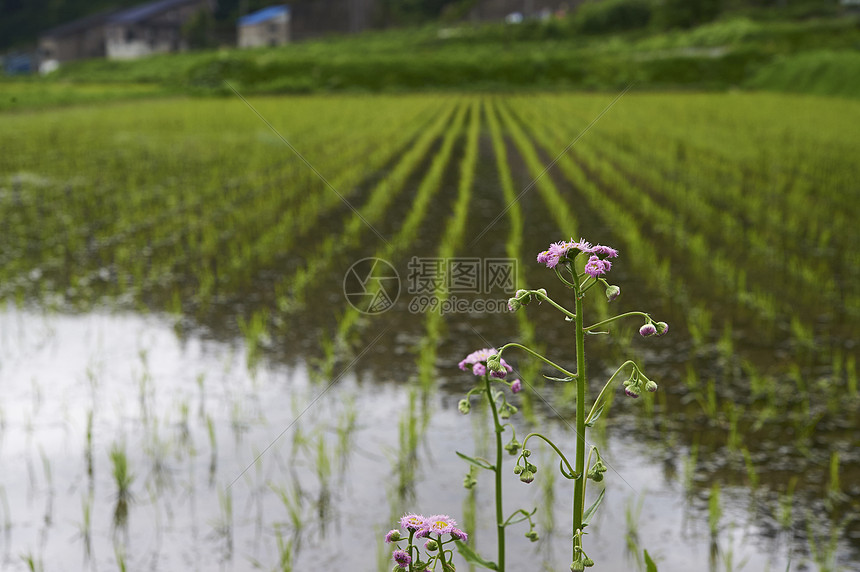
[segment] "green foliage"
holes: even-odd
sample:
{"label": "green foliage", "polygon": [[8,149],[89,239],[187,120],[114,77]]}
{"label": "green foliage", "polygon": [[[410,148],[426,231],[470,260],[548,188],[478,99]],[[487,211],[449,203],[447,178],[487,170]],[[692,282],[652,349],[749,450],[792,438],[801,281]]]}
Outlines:
{"label": "green foliage", "polygon": [[575,25],[577,30],[586,34],[603,34],[645,28],[650,24],[653,13],[653,3],[649,0],[605,0],[586,2],[579,7],[575,16]]}
{"label": "green foliage", "polygon": [[722,5],[722,0],[658,0],[656,18],[660,27],[665,29],[678,28],[689,28],[709,22],[716,18],[721,11]]}
{"label": "green foliage", "polygon": [[761,68],[744,84],[748,87],[767,90],[824,95],[837,95],[855,97],[860,96],[860,53],[852,52],[816,51],[787,56],[777,59],[773,64]]}

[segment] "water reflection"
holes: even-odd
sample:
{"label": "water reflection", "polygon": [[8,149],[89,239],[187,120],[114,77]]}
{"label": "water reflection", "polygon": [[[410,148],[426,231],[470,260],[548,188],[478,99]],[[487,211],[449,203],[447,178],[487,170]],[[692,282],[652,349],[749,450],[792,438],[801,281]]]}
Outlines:
{"label": "water reflection", "polygon": [[[288,561],[298,568],[319,565],[319,550],[347,550],[371,569],[378,558],[378,533],[405,510],[452,513],[474,528],[473,538],[484,552],[491,552],[494,535],[488,484],[482,481],[472,493],[460,485],[467,468],[451,452],[462,448],[465,431],[472,434],[478,451],[486,446],[486,427],[456,411],[459,389],[453,379],[432,395],[396,380],[398,362],[369,369],[363,361],[327,391],[309,379],[305,366],[264,362],[248,372],[243,348],[190,335],[178,340],[168,320],[131,314],[53,315],[8,307],[0,316],[2,343],[3,428],[0,453],[3,465],[4,570],[27,569],[19,553],[30,554],[50,568],[80,559],[85,569],[112,568],[122,559],[130,568],[243,570],[252,562],[269,567]],[[729,483],[708,486],[711,460],[685,446],[678,438],[619,408],[608,431],[594,435],[611,469],[606,499],[594,525],[595,558],[609,569],[628,569],[646,548],[665,569],[722,568],[729,562],[751,569],[783,569],[786,561],[809,559],[802,527],[775,525],[773,495]],[[511,480],[506,493],[509,506],[536,506],[541,540],[534,548],[527,541],[509,556],[513,569],[566,566],[569,490],[546,474],[530,487]],[[791,509],[815,535],[820,559],[831,553],[850,559],[851,547],[836,534],[836,546],[829,546],[833,526],[809,498],[792,490]],[[564,440],[565,424],[549,418],[551,438]]]}

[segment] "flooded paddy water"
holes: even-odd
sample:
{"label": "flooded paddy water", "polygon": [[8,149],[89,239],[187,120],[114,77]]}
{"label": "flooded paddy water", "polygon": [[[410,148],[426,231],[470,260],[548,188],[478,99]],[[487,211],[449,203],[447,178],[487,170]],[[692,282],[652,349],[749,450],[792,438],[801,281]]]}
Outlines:
{"label": "flooded paddy water", "polygon": [[[154,101],[141,113],[121,103],[99,111],[77,108],[0,117],[0,129],[14,150],[0,159],[0,199],[3,220],[0,331],[0,566],[5,570],[305,570],[321,566],[390,571],[390,546],[381,539],[404,512],[452,514],[484,555],[495,553],[491,479],[482,474],[474,491],[461,486],[468,467],[453,453],[489,450],[489,412],[474,402],[469,416],[456,406],[475,381],[456,364],[475,348],[533,339],[561,362],[571,365],[574,345],[568,324],[543,304],[512,314],[490,303],[510,297],[505,283],[479,291],[418,288],[415,260],[517,260],[516,286],[545,287],[561,301],[567,294],[533,258],[552,241],[580,236],[621,250],[610,275],[624,294],[610,306],[600,299],[586,308],[595,321],[613,311],[645,310],[672,324],[669,336],[641,340],[634,322],[587,341],[593,393],[624,359],[635,356],[660,387],[656,394],[630,401],[618,387],[613,405],[589,436],[607,462],[606,497],[589,530],[589,554],[603,570],[644,569],[643,548],[663,570],[853,569],[860,561],[857,353],[858,293],[857,168],[843,147],[853,137],[844,118],[860,114],[856,103],[770,96],[632,96],[545,175],[538,174],[612,98],[596,96],[547,96],[531,107],[518,98],[441,97],[264,99],[258,108],[327,179],[327,187],[238,100]],[[510,570],[566,570],[570,564],[571,484],[552,474],[549,451],[534,447],[541,470],[532,484],[505,480],[505,507],[536,509],[537,544],[524,539],[525,525],[507,532]],[[520,436],[537,427],[572,449],[575,404],[565,386],[542,380],[542,370],[520,354],[510,360],[528,387],[512,399],[522,411],[511,419]],[[399,297],[372,311],[352,295],[348,274],[356,261],[372,257],[389,262],[400,283]],[[793,127],[753,112],[768,97],[768,105],[800,116]],[[645,121],[666,107],[681,111],[685,123]],[[539,181],[513,204],[502,192],[506,175],[516,193]],[[782,156],[757,145],[781,140]],[[737,132],[754,142],[731,144]],[[812,136],[815,121],[830,128]]]}

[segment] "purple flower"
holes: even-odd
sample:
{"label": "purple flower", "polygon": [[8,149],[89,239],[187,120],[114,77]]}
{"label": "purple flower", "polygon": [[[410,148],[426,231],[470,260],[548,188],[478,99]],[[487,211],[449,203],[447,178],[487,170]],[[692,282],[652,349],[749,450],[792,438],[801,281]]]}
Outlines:
{"label": "purple flower", "polygon": [[[572,260],[580,253],[585,253],[595,255],[600,261],[600,256],[611,258],[617,257],[618,253],[615,249],[601,245],[592,245],[582,238],[578,242],[571,239],[570,241],[562,241],[551,244],[547,250],[538,254],[537,258],[537,262],[544,264],[549,268],[555,268],[558,264],[564,260]],[[603,261],[603,270],[600,274],[608,272],[611,266],[607,261]]]}
{"label": "purple flower", "polygon": [[403,567],[407,566],[412,563],[412,558],[406,551],[402,550],[395,550],[393,553],[393,558],[396,563]]}
{"label": "purple flower", "polygon": [[400,519],[400,523],[401,527],[409,531],[417,531],[424,527],[426,520],[424,516],[416,514],[407,514]]}
{"label": "purple flower", "polygon": [[446,515],[434,515],[426,519],[426,522],[425,526],[429,533],[440,534],[450,533],[452,530],[456,530],[457,521]]}
{"label": "purple flower", "polygon": [[399,530],[394,529],[388,532],[385,537],[385,542],[388,543],[396,542],[402,539]]}
{"label": "purple flower", "polygon": [[592,255],[586,264],[584,269],[585,273],[595,278],[609,271],[611,267],[611,262],[600,259],[597,255]]}
{"label": "purple flower", "polygon": [[634,388],[630,387],[626,387],[624,391],[627,396],[635,399],[639,397],[639,395]]}
{"label": "purple flower", "polygon": [[463,531],[457,528],[453,528],[450,532],[450,534],[454,539],[459,540],[464,542],[468,540],[468,534]]}
{"label": "purple flower", "polygon": [[516,394],[522,390],[522,384],[520,379],[516,379],[511,382],[511,389],[512,393]]}
{"label": "purple flower", "polygon": [[655,334],[657,331],[656,327],[650,322],[643,325],[639,330],[640,335],[645,336],[649,336]]}
{"label": "purple flower", "polygon": [[656,325],[656,335],[659,337],[664,335],[668,332],[669,328],[668,324],[665,322],[658,322]]}
{"label": "purple flower", "polygon": [[[473,352],[457,364],[461,370],[466,371],[470,368],[473,374],[480,377],[486,374],[486,361],[492,356],[498,354],[497,350],[490,348],[485,348]],[[504,359],[500,359],[500,363],[507,372],[512,371],[512,367],[506,363]],[[505,372],[491,372],[491,376],[497,378],[505,378]]]}
{"label": "purple flower", "polygon": [[610,258],[614,258],[618,256],[618,251],[615,249],[607,246],[599,245],[595,245],[588,251],[594,254],[598,254]]}

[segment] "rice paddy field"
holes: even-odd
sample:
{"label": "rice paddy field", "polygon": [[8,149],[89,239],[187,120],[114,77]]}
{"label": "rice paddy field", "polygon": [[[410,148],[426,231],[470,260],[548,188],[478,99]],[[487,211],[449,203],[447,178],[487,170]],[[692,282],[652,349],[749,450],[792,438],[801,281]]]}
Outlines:
{"label": "rice paddy field", "polygon": [[[468,352],[513,341],[535,344],[563,365],[576,362],[571,328],[544,304],[509,313],[510,283],[459,290],[443,280],[417,281],[416,260],[516,260],[515,287],[546,288],[561,300],[566,294],[534,257],[554,241],[581,237],[619,249],[610,278],[623,292],[617,301],[590,300],[586,310],[597,320],[617,311],[645,310],[671,324],[670,334],[657,341],[638,336],[638,322],[614,327],[611,336],[589,336],[587,350],[595,392],[624,358],[635,355],[661,389],[639,400],[617,399],[591,436],[607,463],[605,500],[589,531],[590,554],[603,570],[644,570],[643,548],[662,570],[856,570],[860,565],[860,406],[857,366],[860,333],[860,103],[846,99],[749,93],[477,95],[473,94],[142,99],[0,113],[0,566],[4,570],[391,570],[392,560],[383,536],[405,512],[453,515],[483,554],[496,550],[491,482],[483,476],[471,491],[461,486],[468,467],[454,451],[487,451],[491,437],[485,408],[463,417],[456,405],[476,379],[456,366]],[[547,469],[529,486],[511,476],[505,487],[506,505],[535,507],[539,542],[531,543],[512,527],[508,541],[509,570],[568,570],[572,487]],[[543,379],[540,365],[522,357],[511,362],[528,388],[513,398],[522,413],[511,419],[524,436],[533,426],[572,446],[575,403],[569,386]],[[382,308],[356,303],[351,267],[369,257],[385,261],[400,287]],[[550,460],[549,452],[536,448],[534,458]]]}

